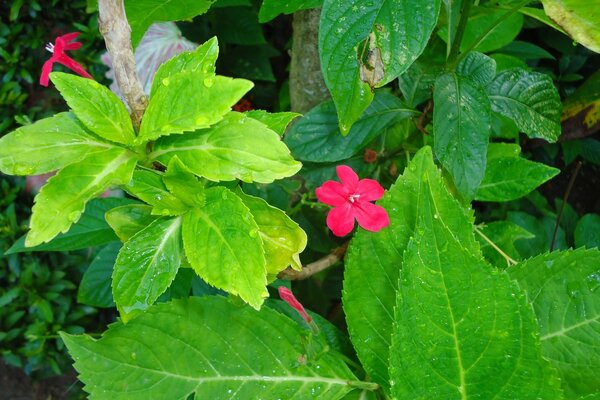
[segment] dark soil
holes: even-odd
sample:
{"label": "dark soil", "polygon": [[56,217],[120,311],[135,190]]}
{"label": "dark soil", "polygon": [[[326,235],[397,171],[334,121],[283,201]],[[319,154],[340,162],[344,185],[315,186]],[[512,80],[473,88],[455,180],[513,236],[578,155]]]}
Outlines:
{"label": "dark soil", "polygon": [[35,380],[28,376],[20,369],[9,366],[0,361],[0,400],[70,400],[82,398],[81,386],[77,379],[74,371],[69,374],[41,380]]}

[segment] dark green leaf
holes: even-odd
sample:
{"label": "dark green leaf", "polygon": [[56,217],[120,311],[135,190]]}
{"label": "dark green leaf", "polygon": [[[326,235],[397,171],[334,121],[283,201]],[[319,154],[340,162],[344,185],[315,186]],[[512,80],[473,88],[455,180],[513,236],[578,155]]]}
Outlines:
{"label": "dark green leaf", "polygon": [[[483,254],[487,261],[499,268],[505,268],[510,265],[510,261],[505,257],[507,256],[514,260],[520,260],[521,257],[514,244],[516,240],[533,238],[534,236],[522,227],[510,221],[494,221],[479,228],[481,234],[477,236]],[[501,254],[498,249],[506,255]],[[499,249],[494,248],[495,246]]]}
{"label": "dark green leaf", "polygon": [[85,271],[78,289],[77,300],[80,303],[96,307],[105,308],[109,308],[115,306],[111,290],[111,278],[113,271],[113,267],[122,244],[118,242],[113,242],[105,247],[99,252]]}
{"label": "dark green leaf", "polygon": [[288,0],[284,1],[280,0],[263,0],[259,13],[259,22],[264,23],[273,19],[280,14],[291,14],[297,11],[307,9],[315,8],[319,7],[323,4],[323,0]]}
{"label": "dark green leaf", "polygon": [[575,229],[574,238],[576,247],[582,247],[593,248],[593,247],[600,248],[600,217],[596,214],[585,214],[579,221]]}
{"label": "dark green leaf", "polygon": [[496,63],[494,59],[478,52],[470,52],[458,65],[456,70],[457,74],[470,79],[476,83],[484,86],[490,83],[495,76],[496,72]]}

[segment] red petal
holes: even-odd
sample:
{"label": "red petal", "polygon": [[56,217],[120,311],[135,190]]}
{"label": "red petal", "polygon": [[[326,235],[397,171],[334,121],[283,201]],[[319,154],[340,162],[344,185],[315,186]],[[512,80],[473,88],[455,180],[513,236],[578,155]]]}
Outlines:
{"label": "red petal", "polygon": [[85,71],[85,69],[78,63],[65,54],[62,54],[56,58],[56,62],[58,62],[64,65],[72,70],[81,76],[88,78],[93,79],[91,75]]}
{"label": "red petal", "polygon": [[372,201],[380,199],[384,194],[384,188],[376,181],[372,179],[363,179],[358,182],[357,188],[357,192],[360,196],[360,201]]}
{"label": "red petal", "polygon": [[339,178],[343,185],[347,188],[349,192],[354,192],[358,184],[359,179],[356,173],[349,167],[345,165],[340,166],[336,167],[336,171]]}
{"label": "red petal", "polygon": [[78,42],[74,42],[72,43],[68,43],[64,45],[64,49],[65,51],[70,50],[77,50],[82,47],[82,43]]}
{"label": "red petal", "polygon": [[78,32],[71,32],[73,33],[68,33],[57,37],[55,42],[61,41],[62,43],[66,43],[70,42],[79,36],[81,34]]}
{"label": "red petal", "polygon": [[362,201],[355,206],[354,216],[355,215],[358,222],[361,227],[369,231],[376,232],[390,225],[389,217],[386,210],[383,207],[370,203]]}
{"label": "red petal", "polygon": [[351,232],[354,227],[354,211],[352,206],[348,203],[341,206],[333,208],[329,213],[326,220],[328,226],[334,235],[341,237],[346,235]]}
{"label": "red petal", "polygon": [[347,200],[349,193],[341,183],[333,181],[326,181],[324,184],[315,190],[316,195],[319,201],[329,205],[336,206],[340,206],[344,204]]}
{"label": "red petal", "polygon": [[52,70],[52,67],[54,62],[52,58],[48,60],[43,64],[40,79],[39,81],[40,85],[45,86],[47,87],[49,83],[49,75]]}
{"label": "red petal", "polygon": [[283,286],[279,286],[278,290],[280,298],[297,311],[307,323],[311,323],[312,319],[306,312],[304,308],[300,302],[296,299],[291,290]]}

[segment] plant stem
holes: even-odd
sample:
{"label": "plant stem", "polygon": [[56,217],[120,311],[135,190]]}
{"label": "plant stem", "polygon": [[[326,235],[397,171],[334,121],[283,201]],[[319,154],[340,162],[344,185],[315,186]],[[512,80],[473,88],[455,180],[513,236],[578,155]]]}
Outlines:
{"label": "plant stem", "polygon": [[563,197],[561,206],[558,214],[553,233],[550,245],[550,251],[554,250],[555,243],[560,223],[564,210],[566,204],[569,196],[571,192],[576,178],[582,166],[582,162],[578,161],[576,165],[575,169],[570,179],[568,184],[567,189]]}
{"label": "plant stem", "polygon": [[116,81],[129,107],[133,124],[135,130],[139,131],[140,124],[148,102],[137,73],[135,59],[131,42],[131,30],[126,17],[123,0],[98,0],[99,20],[99,25],[100,31],[105,40],[106,46],[112,62],[115,73]]}
{"label": "plant stem", "polygon": [[518,263],[513,259],[501,249],[488,237],[476,226],[474,228],[477,233],[495,250],[506,260],[507,264],[508,268],[509,267]]}
{"label": "plant stem", "polygon": [[339,261],[344,257],[349,242],[347,242],[335,249],[328,255],[312,263],[306,265],[299,271],[288,268],[279,273],[278,278],[292,280],[302,280],[307,278],[330,267]]}
{"label": "plant stem", "polygon": [[450,65],[455,65],[454,61],[458,55],[460,51],[460,47],[465,31],[468,21],[472,4],[472,0],[463,0],[461,6],[460,15],[460,19],[457,28],[448,57],[447,64]]}

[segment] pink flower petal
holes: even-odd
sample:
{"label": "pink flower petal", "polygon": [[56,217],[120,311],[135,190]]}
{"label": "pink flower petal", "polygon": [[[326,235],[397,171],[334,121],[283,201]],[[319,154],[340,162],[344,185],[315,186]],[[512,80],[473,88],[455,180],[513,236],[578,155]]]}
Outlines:
{"label": "pink flower petal", "polygon": [[61,54],[56,57],[56,62],[64,65],[78,74],[83,77],[93,79],[91,75],[77,62],[65,54]]}
{"label": "pink flower petal", "polygon": [[349,193],[341,183],[333,181],[326,181],[324,184],[315,190],[316,195],[319,201],[329,205],[336,206],[340,206],[344,204],[347,200]]}
{"label": "pink flower petal", "polygon": [[380,199],[384,194],[384,188],[376,181],[372,179],[363,179],[358,182],[357,188],[357,192],[360,196],[360,201],[372,201]]}
{"label": "pink flower petal", "polygon": [[350,192],[355,192],[357,186],[359,181],[357,174],[349,167],[345,165],[341,165],[336,167],[336,171],[339,178],[342,183],[346,188]]}
{"label": "pink flower petal", "polygon": [[361,201],[354,206],[354,214],[360,226],[369,231],[376,232],[390,225],[389,217],[386,210],[382,207],[371,203]]}
{"label": "pink flower petal", "polygon": [[344,236],[351,232],[354,227],[354,212],[353,208],[348,202],[343,205],[338,207],[333,208],[328,214],[326,219],[327,225],[334,235],[339,237]]}
{"label": "pink flower petal", "polygon": [[311,323],[312,319],[306,312],[304,308],[300,302],[296,299],[291,290],[283,286],[279,286],[278,290],[280,298],[297,311],[307,323]]}
{"label": "pink flower petal", "polygon": [[51,59],[47,60],[43,65],[41,74],[40,79],[39,81],[40,85],[45,86],[47,87],[49,83],[49,75],[52,70],[52,67],[54,62],[51,57]]}

